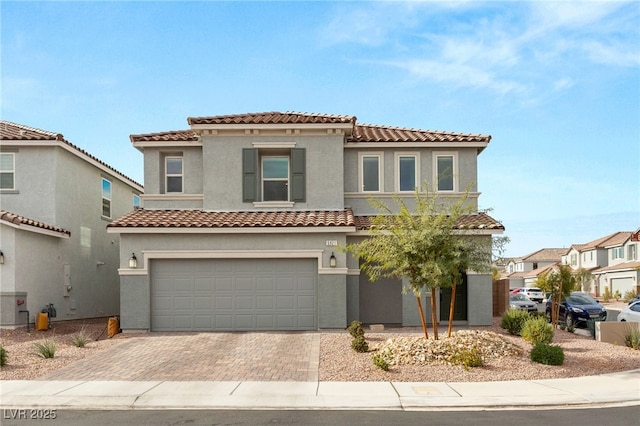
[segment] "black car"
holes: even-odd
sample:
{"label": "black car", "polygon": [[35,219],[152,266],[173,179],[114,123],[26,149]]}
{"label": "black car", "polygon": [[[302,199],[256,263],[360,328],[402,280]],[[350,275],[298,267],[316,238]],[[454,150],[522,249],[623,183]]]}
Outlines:
{"label": "black car", "polygon": [[[559,317],[559,321],[563,321],[569,327],[581,324],[585,325],[589,319],[602,321],[606,321],[607,315],[606,309],[596,300],[587,293],[579,292],[571,292],[573,293],[560,303]],[[549,298],[546,305],[545,314],[548,320],[551,321],[551,314],[552,298]]]}

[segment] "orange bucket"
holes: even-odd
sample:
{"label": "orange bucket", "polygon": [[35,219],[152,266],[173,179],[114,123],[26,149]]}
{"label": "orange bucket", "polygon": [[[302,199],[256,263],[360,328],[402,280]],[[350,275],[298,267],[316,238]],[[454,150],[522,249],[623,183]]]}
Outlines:
{"label": "orange bucket", "polygon": [[119,333],[119,322],[117,317],[110,317],[108,321],[107,334],[109,338]]}
{"label": "orange bucket", "polygon": [[37,331],[43,331],[48,329],[48,313],[44,312],[39,312],[36,319],[36,324],[35,326]]}

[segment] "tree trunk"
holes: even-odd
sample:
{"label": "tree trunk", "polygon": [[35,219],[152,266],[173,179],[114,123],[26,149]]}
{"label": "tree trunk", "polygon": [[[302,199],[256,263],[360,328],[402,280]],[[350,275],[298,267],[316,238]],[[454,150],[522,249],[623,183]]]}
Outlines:
{"label": "tree trunk", "polygon": [[449,316],[448,333],[448,337],[451,337],[452,328],[454,315],[455,300],[456,294],[456,278],[454,275],[452,288],[451,292],[450,309]]}
{"label": "tree trunk", "polygon": [[428,333],[422,305],[421,300],[421,296],[416,294],[416,298],[420,315],[420,317],[422,324],[423,330],[425,337],[425,339],[428,339]]}
{"label": "tree trunk", "polygon": [[432,286],[431,291],[431,306],[432,314],[433,330],[434,339],[438,341],[438,324],[437,320],[436,299],[435,301],[436,293],[436,288]]}

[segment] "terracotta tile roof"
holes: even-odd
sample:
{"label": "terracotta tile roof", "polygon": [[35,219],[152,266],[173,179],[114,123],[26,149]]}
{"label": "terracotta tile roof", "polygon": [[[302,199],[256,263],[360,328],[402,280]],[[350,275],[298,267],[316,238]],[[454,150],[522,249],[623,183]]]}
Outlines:
{"label": "terracotta tile roof", "polygon": [[357,124],[353,134],[349,139],[350,142],[483,142],[488,143],[492,136],[477,134],[470,134],[435,131],[423,130],[410,128],[392,127],[364,124]]}
{"label": "terracotta tile roof", "polygon": [[[467,215],[462,217],[457,224],[457,229],[480,230],[484,229],[501,230],[505,229],[503,225],[485,213],[479,213],[477,214]],[[357,230],[366,230],[370,228],[372,220],[374,216],[355,216],[355,225]]]}
{"label": "terracotta tile roof", "polygon": [[47,140],[58,141],[65,144],[80,153],[88,157],[122,177],[132,182],[141,187],[141,185],[101,160],[75,145],[66,140],[62,134],[56,133],[34,128],[4,120],[0,120],[0,140],[17,141],[34,141]]}
{"label": "terracotta tile roof", "polygon": [[268,212],[256,211],[234,212],[210,212],[195,210],[153,210],[137,209],[111,223],[107,227],[144,228],[245,228],[249,227],[256,228],[283,227],[321,227],[354,226],[354,217],[351,209],[336,211],[274,211]]}
{"label": "terracotta tile roof", "polygon": [[199,137],[195,131],[189,130],[179,130],[177,131],[170,131],[144,134],[130,135],[131,142],[159,141],[179,141],[177,142],[186,141],[198,141]]}
{"label": "terracotta tile roof", "polygon": [[568,254],[566,253],[570,250],[566,248],[544,248],[537,251],[522,257],[518,260],[537,262],[544,261],[560,261],[563,255]]}
{"label": "terracotta tile roof", "polygon": [[582,251],[608,247],[613,246],[620,245],[627,241],[631,236],[632,232],[617,232],[600,238],[584,244],[578,251]]}
{"label": "terracotta tile roof", "polygon": [[347,124],[351,123],[355,125],[356,117],[353,116],[321,114],[294,112],[277,112],[250,113],[242,114],[224,115],[205,117],[189,117],[187,120],[189,125],[200,124],[302,124]]}
{"label": "terracotta tile roof", "polygon": [[627,262],[595,269],[591,272],[595,273],[599,273],[619,270],[640,269],[640,261],[634,261],[632,262]]}
{"label": "terracotta tile roof", "polygon": [[64,234],[68,235],[72,234],[68,230],[58,227],[41,222],[16,214],[9,212],[5,210],[0,210],[0,220],[4,221],[18,225],[27,225]]}
{"label": "terracotta tile roof", "polygon": [[[366,124],[356,124],[356,116],[293,112],[264,112],[260,113],[252,113],[212,116],[206,117],[191,117],[187,119],[189,125],[247,125],[258,124],[262,125],[295,124],[350,124],[352,128],[352,133],[347,140],[352,143],[375,142],[473,142],[488,143],[491,139],[490,135],[458,133]],[[161,142],[188,141],[195,141],[199,139],[195,131],[189,130],[172,131],[133,135],[129,136],[132,142],[153,141]]]}

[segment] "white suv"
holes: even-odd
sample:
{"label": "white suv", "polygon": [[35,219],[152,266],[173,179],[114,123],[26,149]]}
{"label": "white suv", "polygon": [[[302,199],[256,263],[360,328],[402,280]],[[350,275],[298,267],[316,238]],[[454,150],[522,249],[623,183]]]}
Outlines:
{"label": "white suv", "polygon": [[530,287],[524,287],[519,290],[519,293],[523,293],[527,295],[531,300],[538,303],[542,303],[544,298],[544,294],[542,290],[540,288]]}

